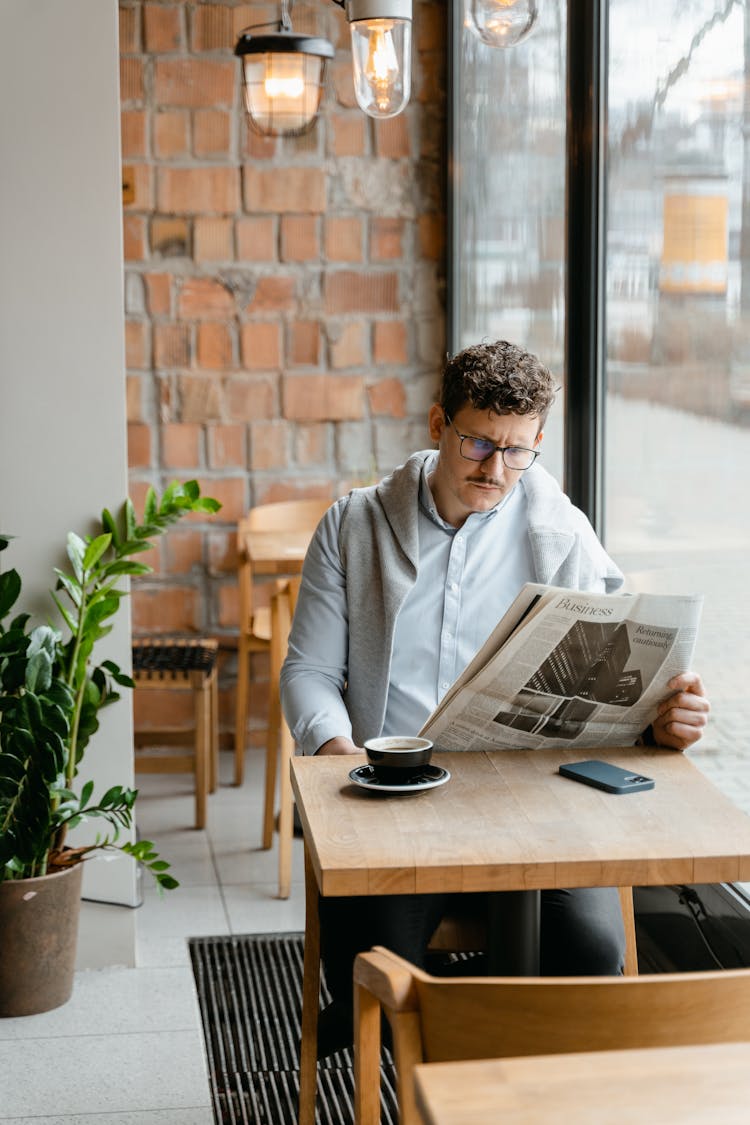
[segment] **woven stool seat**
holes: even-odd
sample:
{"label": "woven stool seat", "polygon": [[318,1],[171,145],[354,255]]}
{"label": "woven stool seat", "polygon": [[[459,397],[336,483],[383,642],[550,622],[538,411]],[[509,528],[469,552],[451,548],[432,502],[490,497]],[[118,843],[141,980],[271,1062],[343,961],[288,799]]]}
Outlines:
{"label": "woven stool seat", "polygon": [[[195,714],[194,747],[192,754],[157,755],[135,752],[135,772],[166,773],[190,772],[195,774],[196,828],[205,827],[207,794],[216,789],[218,770],[218,694],[217,663],[218,641],[212,638],[155,638],[134,638],[132,642],[133,678],[137,689],[191,690],[194,694]],[[138,741],[156,743],[163,735],[175,736],[175,731],[151,730],[138,732]]]}

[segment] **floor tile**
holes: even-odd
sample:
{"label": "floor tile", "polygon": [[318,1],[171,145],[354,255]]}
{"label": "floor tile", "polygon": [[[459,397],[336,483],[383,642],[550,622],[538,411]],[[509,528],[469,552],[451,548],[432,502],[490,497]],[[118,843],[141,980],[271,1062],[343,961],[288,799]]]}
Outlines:
{"label": "floor tile", "polygon": [[136,918],[136,965],[140,967],[189,965],[187,938],[191,936],[209,936],[229,933],[229,924],[219,886],[213,884],[205,886],[181,887],[160,897],[154,890],[144,889],[144,900]]}
{"label": "floor tile", "polygon": [[[274,882],[278,880],[278,836],[275,835],[273,847],[267,851],[259,847],[251,848],[240,844],[217,841],[214,847],[214,861],[221,885]],[[304,852],[302,840],[294,839],[292,849],[292,880],[296,882],[304,882]]]}
{"label": "floor tile", "polygon": [[199,1035],[193,1031],[160,1032],[115,1035],[77,1035],[0,1043],[0,1118],[43,1115],[52,1111],[58,1115],[119,1113],[209,1106],[210,1102],[203,1046]]}
{"label": "floor tile", "polygon": [[284,900],[277,898],[277,882],[263,884],[255,884],[244,886],[224,886],[224,896],[232,934],[302,932],[304,928],[304,884],[293,884],[290,899]]}
{"label": "floor tile", "polygon": [[192,973],[188,967],[174,968],[161,967],[148,969],[105,969],[76,972],[72,998],[65,1004],[51,1011],[31,1016],[0,1020],[0,1040],[44,1039],[69,1036],[72,1029],[85,1029],[95,1035],[199,1029],[200,1019]]}

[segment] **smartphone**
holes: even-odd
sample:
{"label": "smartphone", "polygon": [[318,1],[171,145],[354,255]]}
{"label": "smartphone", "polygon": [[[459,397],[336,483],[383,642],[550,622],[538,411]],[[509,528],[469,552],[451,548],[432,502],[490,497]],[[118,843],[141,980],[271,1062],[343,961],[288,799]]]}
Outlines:
{"label": "smartphone", "polygon": [[653,779],[613,765],[600,760],[588,760],[575,763],[559,765],[560,774],[575,780],[615,794],[630,793],[654,788],[655,783]]}

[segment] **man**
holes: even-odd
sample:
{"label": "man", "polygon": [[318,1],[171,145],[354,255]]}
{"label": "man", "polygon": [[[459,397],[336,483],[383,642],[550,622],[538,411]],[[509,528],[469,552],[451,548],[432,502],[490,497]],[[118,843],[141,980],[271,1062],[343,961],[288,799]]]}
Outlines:
{"label": "man", "polygon": [[[510,343],[500,341],[466,348],[446,364],[439,401],[428,411],[429,433],[438,449],[415,453],[379,485],[356,490],[335,503],[320,523],[308,552],[281,685],[283,708],[295,739],[306,754],[358,753],[366,737],[416,733],[460,672],[478,650],[526,581],[611,593],[623,585],[623,575],[603,549],[589,523],[538,462],[545,421],[555,396],[553,376],[535,356]],[[321,900],[322,957],[334,1003],[321,1015],[320,1054],[351,1042],[351,968],[355,953],[381,943],[418,964],[449,900],[443,894]],[[541,965],[544,975],[615,974],[622,972],[624,933],[617,892],[612,887],[542,893]],[[647,736],[656,744],[681,751],[699,739],[710,708],[699,676],[687,671],[670,682],[671,694],[659,707]]]}

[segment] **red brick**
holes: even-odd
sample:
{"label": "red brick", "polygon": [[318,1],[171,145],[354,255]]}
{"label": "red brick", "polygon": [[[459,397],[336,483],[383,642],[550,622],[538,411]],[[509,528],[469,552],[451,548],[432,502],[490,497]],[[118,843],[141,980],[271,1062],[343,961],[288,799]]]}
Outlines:
{"label": "red brick", "polygon": [[380,312],[397,311],[399,307],[399,296],[398,275],[392,272],[382,273],[364,271],[360,272],[342,270],[326,274],[325,282],[325,311],[332,314],[362,311]]}
{"label": "red brick", "polygon": [[179,50],[182,45],[182,9],[176,5],[154,4],[146,3],[144,7],[144,24],[145,50],[151,54],[167,53]]}
{"label": "red brick", "polygon": [[281,220],[281,261],[293,262],[315,261],[320,258],[319,220],[312,216],[284,215]]}
{"label": "red brick", "polygon": [[146,226],[144,217],[128,214],[124,214],[123,219],[123,241],[124,259],[127,261],[144,260],[147,254],[146,241]]}
{"label": "red brick", "polygon": [[122,102],[144,100],[144,64],[140,59],[129,57],[122,57],[120,61],[120,98]]}
{"label": "red brick", "polygon": [[[146,589],[142,588],[134,589],[131,599],[133,631],[151,634],[190,633],[199,631],[201,627],[198,592],[189,586],[169,586],[162,584],[157,587]],[[143,695],[160,693],[145,693]]]}
{"label": "red brick", "polygon": [[233,224],[231,219],[214,217],[196,217],[194,224],[194,242],[193,255],[195,260],[199,262],[203,261],[220,262],[233,260]]}
{"label": "red brick", "polygon": [[281,361],[280,336],[280,325],[276,322],[250,322],[242,325],[241,332],[241,353],[243,366],[250,370],[269,370],[279,368]]}
{"label": "red brick", "polygon": [[331,80],[337,103],[344,108],[353,108],[357,106],[356,96],[354,90],[352,66],[350,59],[341,56],[334,60],[331,69]]}
{"label": "red brick", "polygon": [[366,151],[366,117],[359,111],[356,115],[332,114],[329,118],[330,133],[329,148],[331,155],[339,157],[344,156],[364,156]]}
{"label": "red brick", "polygon": [[208,465],[212,468],[217,469],[233,467],[244,468],[246,464],[246,426],[237,424],[215,424],[207,427]]}
{"label": "red brick", "polygon": [[146,115],[144,110],[126,110],[121,113],[121,150],[123,158],[142,157],[146,155]]}
{"label": "red brick", "polygon": [[362,221],[355,217],[327,218],[325,226],[325,253],[329,261],[338,261],[359,262],[363,260],[363,232]]}
{"label": "red brick", "polygon": [[208,564],[209,573],[213,575],[229,574],[236,575],[238,564],[237,537],[235,532],[221,531],[212,531],[206,536],[208,551]]}
{"label": "red brick", "polygon": [[397,218],[372,218],[370,224],[370,257],[372,261],[392,260],[401,258],[403,251],[402,240],[404,228],[404,220]]}
{"label": "red brick", "polygon": [[233,213],[239,208],[239,192],[238,169],[231,167],[205,168],[162,168],[157,171],[157,194],[159,210],[169,213],[204,213],[208,212]]}
{"label": "red brick", "polygon": [[403,113],[388,119],[374,122],[375,151],[378,156],[389,158],[395,158],[408,157],[411,153],[411,148],[408,127],[408,116]]}
{"label": "red brick", "polygon": [[153,361],[156,369],[184,368],[190,365],[191,347],[191,330],[189,325],[177,323],[162,323],[156,322],[153,327],[154,345]]}
{"label": "red brick", "polygon": [[138,422],[143,421],[142,392],[142,380],[140,376],[132,375],[126,375],[126,414],[128,422]]}
{"label": "red brick", "polygon": [[161,453],[162,467],[170,469],[194,469],[200,465],[200,447],[201,427],[197,424],[190,424],[168,423],[162,427],[161,436]]}
{"label": "red brick", "polygon": [[375,415],[385,415],[402,419],[406,414],[406,392],[403,384],[399,379],[391,378],[369,386],[367,391],[371,412]]}
{"label": "red brick", "polygon": [[[202,495],[212,497],[219,501],[221,508],[217,518],[223,523],[237,523],[247,510],[247,481],[246,474],[237,476],[206,479],[198,477]],[[188,521],[204,523],[208,519],[217,519],[201,513],[187,516]]]}
{"label": "red brick", "polygon": [[175,110],[157,113],[154,118],[154,147],[156,155],[161,158],[167,159],[186,156],[189,152],[189,117],[187,111]]}
{"label": "red brick", "polygon": [[161,255],[165,257],[179,257],[188,256],[190,251],[190,223],[185,218],[170,218],[155,216],[151,222],[150,240],[152,253]]}
{"label": "red brick", "polygon": [[225,392],[228,415],[238,421],[252,421],[262,418],[271,418],[278,412],[277,381],[275,376],[241,375],[228,379]]}
{"label": "red brick", "polygon": [[375,322],[373,338],[373,358],[376,365],[389,364],[406,364],[408,360],[408,350],[407,327],[405,323],[396,321]]}
{"label": "red brick", "polygon": [[195,111],[193,119],[193,145],[195,157],[229,157],[231,138],[230,130],[231,122],[231,115],[227,112],[212,109]]}
{"label": "red brick", "polygon": [[203,423],[222,419],[224,406],[222,385],[214,376],[196,376],[182,375],[178,380],[180,403],[179,417],[183,423],[196,422]]}
{"label": "red brick", "polygon": [[236,72],[236,64],[233,59],[220,60],[193,58],[157,59],[154,65],[154,95],[156,103],[165,106],[183,106],[193,108],[225,106],[230,109],[233,103]]}
{"label": "red brick", "polygon": [[[223,628],[236,628],[240,610],[239,601],[239,595],[236,583],[221,585],[218,592],[218,625]],[[256,684],[254,680],[251,694],[251,701],[256,692]]]}
{"label": "red brick", "polygon": [[198,325],[197,352],[198,367],[217,370],[226,369],[232,366],[233,351],[232,346],[232,337],[227,324],[216,322],[208,322]]}
{"label": "red brick", "polygon": [[203,561],[203,535],[198,531],[186,531],[173,528],[163,540],[165,563],[170,574],[189,574],[192,570],[201,568]]}
{"label": "red brick", "polygon": [[329,375],[286,376],[283,381],[283,416],[289,420],[314,421],[358,420],[364,416],[364,380],[359,376]]}
{"label": "red brick", "polygon": [[140,48],[138,8],[119,6],[119,50],[121,54],[137,52]]}
{"label": "red brick", "polygon": [[328,460],[328,425],[323,423],[304,425],[300,424],[296,426],[294,447],[295,461],[299,466],[325,465]]}
{"label": "red brick", "polygon": [[167,273],[144,273],[143,278],[146,287],[148,312],[153,316],[169,314],[171,310],[171,275]]}
{"label": "red brick", "polygon": [[275,419],[265,422],[258,422],[250,425],[250,470],[263,471],[287,467],[289,459],[289,449],[290,427],[288,423],[280,419]]}
{"label": "red brick", "polygon": [[331,366],[335,369],[339,369],[363,365],[366,361],[365,326],[362,322],[351,322],[334,328],[329,325],[328,329],[330,358]]}
{"label": "red brick", "polygon": [[285,167],[268,170],[244,166],[244,200],[246,210],[251,212],[294,213],[322,213],[326,207],[326,178],[324,170],[317,167]]}
{"label": "red brick", "polygon": [[235,312],[234,299],[230,291],[218,281],[208,278],[185,278],[178,298],[178,316],[187,319],[224,319]]}
{"label": "red brick", "polygon": [[442,259],[445,251],[445,218],[440,215],[428,214],[419,216],[418,225],[419,249],[422,257],[433,261]]}
{"label": "red brick", "polygon": [[146,356],[146,324],[140,321],[126,320],[125,325],[125,358],[127,367],[143,369],[148,366]]}
{"label": "red brick", "polygon": [[151,430],[149,426],[142,423],[137,422],[128,424],[127,433],[128,467],[136,467],[149,468],[151,463]]}
{"label": "red brick", "polygon": [[[228,50],[233,48],[236,37],[233,30],[233,10],[224,4],[203,4],[194,9],[192,24],[192,49],[197,52],[224,49]],[[248,19],[248,23],[257,22],[258,17]]]}
{"label": "red brick", "polygon": [[273,261],[276,257],[276,239],[275,218],[268,216],[237,219],[235,227],[237,247],[237,258],[241,261]]}
{"label": "red brick", "polygon": [[294,277],[286,277],[276,275],[260,278],[257,282],[253,298],[244,310],[248,313],[275,311],[285,311],[290,309],[294,306],[295,282]]}
{"label": "red brick", "polygon": [[259,134],[249,124],[245,114],[245,138],[243,148],[243,156],[255,161],[262,160],[270,160],[276,155],[278,147],[277,138]]}
{"label": "red brick", "polygon": [[315,321],[295,321],[289,327],[289,345],[287,355],[287,361],[290,366],[317,366],[320,359],[320,348],[321,336],[319,323]]}
{"label": "red brick", "polygon": [[127,182],[133,189],[133,196],[130,202],[122,204],[125,211],[147,211],[151,209],[153,201],[152,182],[152,170],[149,165],[137,163],[130,163],[123,166],[123,182]]}

